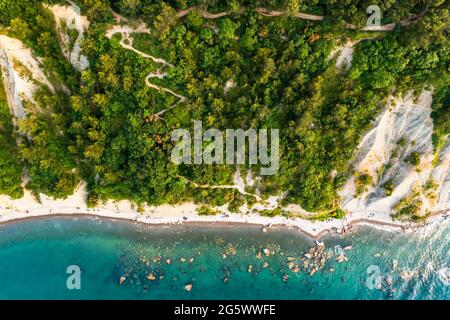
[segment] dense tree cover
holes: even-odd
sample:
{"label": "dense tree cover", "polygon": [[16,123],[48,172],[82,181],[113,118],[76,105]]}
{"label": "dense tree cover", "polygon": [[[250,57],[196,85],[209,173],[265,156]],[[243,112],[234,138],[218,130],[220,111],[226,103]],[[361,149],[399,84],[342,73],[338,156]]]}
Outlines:
{"label": "dense tree cover", "polygon": [[[213,13],[226,11],[233,12],[239,12],[246,8],[265,8],[269,10],[283,11],[290,15],[294,15],[300,12],[324,16],[326,22],[341,26],[352,24],[356,26],[365,26],[367,22],[367,8],[372,5],[376,5],[380,8],[382,24],[401,21],[409,18],[413,18],[430,11],[436,7],[440,7],[444,5],[444,0],[391,0],[387,1],[375,0],[311,0],[307,1],[295,0],[234,0],[230,1],[224,0],[169,0],[164,2],[177,10],[184,9],[194,6],[198,7]],[[113,7],[128,16],[146,16],[156,12],[165,4],[161,1],[155,0],[122,0],[113,2]],[[97,3],[105,3],[105,1],[96,0]],[[85,1],[92,4],[96,1]]]}
{"label": "dense tree cover", "polygon": [[[18,136],[18,153],[24,164],[28,182],[26,187],[36,194],[42,192],[54,197],[63,198],[73,193],[78,180],[75,170],[76,159],[69,153],[72,136],[66,129],[72,121],[72,112],[66,91],[75,91],[79,84],[79,76],[64,58],[58,41],[53,14],[38,1],[23,2],[13,1],[0,1],[1,12],[0,20],[9,36],[17,38],[33,50],[34,54],[42,59],[43,67],[50,81],[54,84],[55,93],[51,92],[46,86],[41,85],[34,96],[35,105],[25,102],[25,107],[27,114],[27,119],[18,122],[18,130],[22,133]],[[10,170],[18,171],[12,165]]]}
{"label": "dense tree cover", "polygon": [[[21,186],[22,168],[18,154],[17,146],[13,132],[13,125],[3,86],[0,86],[0,194],[5,194],[15,199],[19,198],[24,194]],[[1,77],[1,69],[0,71],[0,79]]]}
{"label": "dense tree cover", "polygon": [[[230,184],[237,167],[229,165],[175,165],[170,160],[172,131],[177,128],[193,128],[192,120],[202,120],[205,128],[279,128],[281,156],[279,174],[263,178],[259,185],[263,198],[286,191],[285,203],[298,203],[307,210],[320,212],[318,219],[344,214],[336,209],[339,201],[336,191],[352,171],[348,164],[361,137],[384,106],[386,97],[392,93],[404,93],[413,87],[418,92],[427,84],[435,88],[436,140],[440,140],[449,131],[448,82],[448,4],[434,1],[384,1],[379,4],[386,13],[383,22],[399,21],[405,17],[427,11],[421,19],[405,27],[398,26],[393,32],[372,34],[356,45],[352,67],[347,71],[336,69],[329,56],[332,49],[349,38],[358,39],[368,35],[340,28],[347,23],[364,24],[367,18],[365,10],[370,1],[239,1],[177,1],[123,0],[112,3],[113,9],[131,18],[144,18],[151,30],[151,34],[133,34],[135,48],[168,60],[174,67],[164,67],[119,46],[120,34],[108,40],[104,32],[114,20],[107,0],[82,0],[77,2],[92,21],[83,48],[91,67],[79,75],[65,63],[57,46],[53,22],[42,8],[18,15],[19,10],[27,10],[10,1],[0,0],[0,4],[11,3],[7,14],[0,14],[1,23],[12,27],[11,32],[44,58],[46,68],[71,89],[70,100],[62,92],[56,97],[43,90],[38,97],[40,109],[50,111],[33,113],[21,126],[33,138],[20,144],[20,154],[32,179],[27,187],[58,197],[67,196],[81,178],[88,182],[91,205],[105,199],[130,199],[136,203],[163,204],[192,200],[215,206],[226,204],[233,210],[255,198],[242,195],[234,189],[197,188],[190,180],[200,185]],[[151,116],[178,101],[173,95],[147,87],[144,80],[149,73],[158,69],[169,74],[166,78],[151,81],[188,97],[185,102],[165,113],[161,120]],[[195,9],[183,18],[176,18],[176,11],[196,5],[211,12],[230,11],[230,15],[217,19],[205,19]],[[275,18],[264,17],[254,11],[257,6],[285,10],[288,14]],[[326,15],[324,22],[302,20],[292,16],[299,11]],[[236,85],[225,92],[225,84],[231,79]],[[244,175],[250,167],[241,165],[241,171]],[[251,166],[252,171],[258,173],[258,166]]]}

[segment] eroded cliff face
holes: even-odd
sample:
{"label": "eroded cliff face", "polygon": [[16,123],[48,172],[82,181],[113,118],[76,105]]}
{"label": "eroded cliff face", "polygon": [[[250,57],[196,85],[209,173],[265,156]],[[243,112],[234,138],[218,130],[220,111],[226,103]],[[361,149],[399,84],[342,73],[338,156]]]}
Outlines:
{"label": "eroded cliff face", "polygon": [[27,111],[23,104],[26,102],[33,104],[35,102],[33,96],[39,85],[44,85],[48,87],[50,91],[54,92],[54,88],[48,79],[43,69],[40,61],[33,54],[29,48],[26,48],[20,40],[3,35],[0,35],[0,66],[2,69],[3,82],[11,112],[15,120],[24,119]]}
{"label": "eroded cliff face", "polygon": [[[66,59],[79,71],[83,71],[89,67],[89,62],[86,56],[81,53],[81,45],[84,38],[84,32],[88,30],[89,24],[87,17],[81,15],[79,6],[71,2],[71,5],[58,5],[48,6],[49,10],[54,14],[56,22],[56,27],[60,38],[61,48]],[[70,31],[76,31],[77,35],[71,35]]]}
{"label": "eroded cliff face", "polygon": [[436,202],[433,209],[436,210],[447,210],[450,206],[450,138],[447,136],[447,141],[445,145],[440,152],[436,160],[437,164],[433,169],[431,175],[431,179],[435,182],[436,186],[435,193],[436,191]]}
{"label": "eroded cliff face", "polygon": [[[33,97],[38,87],[43,85],[47,87],[50,91],[55,92],[54,86],[50,82],[39,58],[35,57],[31,50],[25,46],[20,40],[4,35],[0,35],[0,66],[2,70],[3,83],[6,91],[8,101],[13,117],[15,121],[25,118],[27,111],[25,106],[27,103],[34,104],[35,102]],[[80,14],[80,8],[73,3],[69,5],[59,5],[47,6],[50,11],[54,14],[56,22],[56,28],[60,37],[61,50],[66,58],[77,70],[82,71],[89,67],[89,62],[86,57],[81,54],[81,44],[84,38],[83,35],[89,25],[88,19]],[[73,30],[77,35],[75,36],[68,34]],[[67,91],[63,84],[62,89]]]}
{"label": "eroded cliff face", "polygon": [[340,192],[343,209],[352,212],[369,211],[374,213],[381,212],[390,212],[400,216],[412,215],[416,217],[422,217],[429,213],[445,209],[450,205],[448,200],[449,182],[450,145],[448,143],[438,154],[432,145],[433,122],[431,118],[431,111],[432,93],[424,90],[417,98],[411,92],[403,98],[390,98],[385,110],[379,117],[372,129],[365,135],[356,152],[353,164],[354,173]]}

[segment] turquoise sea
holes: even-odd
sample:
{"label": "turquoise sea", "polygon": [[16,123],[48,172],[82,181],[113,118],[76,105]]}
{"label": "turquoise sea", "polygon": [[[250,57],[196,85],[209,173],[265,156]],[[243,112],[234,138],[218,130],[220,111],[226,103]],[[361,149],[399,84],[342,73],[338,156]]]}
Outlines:
{"label": "turquoise sea", "polygon": [[[450,286],[446,272],[450,272],[450,222],[443,223],[424,234],[389,233],[371,228],[361,228],[347,236],[330,235],[324,238],[324,248],[317,248],[315,242],[295,230],[273,229],[266,233],[261,232],[261,227],[214,225],[147,226],[129,222],[83,218],[48,218],[0,225],[0,299],[244,299],[450,299]],[[79,280],[82,289],[68,289],[67,280],[72,274],[67,273],[68,266],[79,266],[81,273]]]}

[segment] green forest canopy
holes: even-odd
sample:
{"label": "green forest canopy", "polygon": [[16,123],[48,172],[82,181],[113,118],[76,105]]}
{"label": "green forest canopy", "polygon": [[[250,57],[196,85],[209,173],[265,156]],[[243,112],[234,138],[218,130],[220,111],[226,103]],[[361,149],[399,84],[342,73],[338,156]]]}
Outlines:
{"label": "green forest canopy", "polygon": [[[223,130],[229,128],[280,128],[280,169],[277,175],[264,177],[259,187],[263,197],[287,191],[284,203],[295,203],[310,211],[335,213],[339,202],[337,190],[351,173],[350,160],[362,136],[383,108],[388,94],[403,94],[412,88],[418,93],[425,87],[434,87],[435,146],[439,147],[450,128],[449,95],[449,74],[448,1],[379,1],[383,16],[382,23],[398,22],[413,15],[421,17],[407,26],[398,26],[391,32],[363,32],[345,28],[348,23],[363,27],[367,19],[366,8],[377,1],[296,1],[169,1],[121,0],[111,4],[106,0],[83,0],[77,2],[91,22],[82,48],[91,66],[80,74],[62,56],[53,16],[39,1],[0,0],[0,32],[22,40],[38,56],[43,58],[44,66],[54,83],[64,84],[70,91],[70,95],[59,85],[55,96],[43,87],[36,96],[39,112],[30,112],[25,120],[20,122],[20,129],[33,139],[27,139],[13,131],[4,93],[0,90],[0,192],[16,198],[22,196],[21,177],[23,168],[31,178],[26,187],[36,194],[42,192],[57,198],[66,198],[82,179],[88,184],[90,206],[107,199],[128,199],[139,204],[176,204],[186,201],[214,205],[229,204],[231,209],[255,200],[232,189],[196,188],[190,181],[203,185],[231,184],[236,167],[228,165],[175,165],[169,161],[172,148],[171,134],[175,128],[192,128],[192,120],[202,120],[205,126]],[[162,67],[119,46],[120,34],[108,39],[104,33],[114,21],[110,8],[131,19],[142,19],[150,28],[151,34],[134,34],[134,46],[140,50],[168,60],[174,67],[163,67],[168,77],[154,81],[187,97],[185,103],[166,112],[162,120],[150,117],[174,103],[174,96],[147,87],[144,80],[148,73]],[[329,59],[331,50],[349,39],[362,40],[355,47],[352,66],[348,71],[337,70]],[[194,5],[211,13],[227,11],[229,15],[216,19],[205,19],[196,9],[179,19],[175,13]],[[286,11],[281,17],[266,17],[256,12],[255,7]],[[309,21],[294,17],[299,11],[324,16],[324,21]],[[237,85],[225,93],[223,89],[229,79]],[[250,168],[241,166],[243,174]]]}

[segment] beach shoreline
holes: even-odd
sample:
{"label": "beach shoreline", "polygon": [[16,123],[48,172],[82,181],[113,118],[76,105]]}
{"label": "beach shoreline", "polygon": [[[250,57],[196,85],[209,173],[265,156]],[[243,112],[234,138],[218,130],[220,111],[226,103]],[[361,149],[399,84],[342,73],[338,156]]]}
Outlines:
{"label": "beach shoreline", "polygon": [[[258,211],[277,209],[279,196],[272,196],[251,208],[245,207],[238,213],[230,213],[226,205],[215,208],[219,213],[213,216],[202,216],[197,213],[199,205],[187,203],[177,205],[145,206],[141,211],[129,201],[108,201],[93,209],[86,206],[87,194],[85,182],[81,183],[73,195],[63,200],[54,200],[43,194],[39,195],[40,201],[36,200],[27,189],[21,199],[13,200],[5,196],[0,196],[0,224],[32,218],[62,215],[67,216],[92,216],[133,221],[153,225],[166,225],[186,223],[240,223],[260,225],[262,229],[277,226],[297,229],[313,238],[319,238],[323,235],[332,232],[343,234],[354,226],[368,225],[390,231],[394,230],[417,229],[420,225],[394,221],[390,214],[394,204],[407,197],[415,183],[425,184],[431,177],[443,184],[447,176],[448,162],[447,157],[442,157],[441,167],[433,174],[435,168],[431,164],[434,157],[431,140],[433,122],[430,116],[432,96],[427,90],[417,104],[411,92],[403,99],[392,99],[376,124],[364,137],[358,149],[366,150],[366,154],[358,164],[358,172],[369,172],[371,176],[376,177],[378,170],[388,163],[400,137],[395,124],[400,122],[413,123],[418,115],[425,126],[409,125],[404,127],[412,129],[404,132],[405,136],[417,137],[416,132],[422,133],[420,141],[411,141],[407,155],[417,151],[417,145],[430,146],[420,152],[426,166],[421,168],[421,173],[411,169],[408,163],[397,161],[405,175],[401,178],[392,194],[369,202],[366,198],[377,188],[383,188],[380,178],[361,195],[357,195],[354,177],[349,180],[340,195],[343,200],[343,208],[348,214],[343,220],[329,219],[325,221],[309,220],[313,213],[307,212],[297,205],[291,205],[285,210],[303,218],[271,217],[261,216]],[[72,53],[66,50],[66,58],[80,70],[88,66],[88,60],[80,61],[79,43],[82,39],[84,30],[88,29],[89,23],[85,16],[80,16],[80,9],[72,2],[70,7],[56,5],[51,7],[58,26],[61,19],[74,19],[70,25],[78,34],[76,48]],[[122,35],[120,46],[165,67],[172,65],[162,58],[152,56],[133,47],[132,34],[150,32],[142,21],[135,27],[124,18],[113,12],[118,21],[106,31],[106,37],[110,38],[117,33]],[[18,40],[3,35],[2,42],[8,48],[9,56],[5,56],[5,61],[17,59],[23,62],[29,62],[33,74],[39,75],[38,80],[53,89],[31,51]],[[349,67],[352,60],[352,49],[356,42],[350,41],[337,50],[341,52],[336,61],[338,67],[346,61]],[[150,73],[146,78],[146,85],[152,89],[168,92],[184,102],[185,97],[168,89],[149,82],[151,78],[163,78],[167,75],[158,71]],[[8,97],[8,101],[16,118],[21,118],[25,116],[19,95]],[[249,195],[245,190],[246,185],[239,175],[234,180],[235,185],[217,186],[196,186],[215,188],[233,188],[245,195]],[[442,210],[432,213],[436,216],[447,215],[447,202],[443,201],[437,205]],[[28,100],[32,99],[34,87],[31,83],[18,91],[28,93]],[[10,82],[16,84],[13,80],[20,76],[10,65],[8,74]],[[438,193],[446,196],[445,184]],[[392,179],[398,178],[396,170],[392,175]],[[429,205],[429,201],[423,197],[423,201]],[[68,35],[62,34],[61,38],[66,39]],[[123,19],[127,24],[119,23]],[[161,116],[161,111],[154,116]],[[176,106],[178,102],[165,111]]]}
{"label": "beach shoreline", "polygon": [[[84,183],[80,185],[73,195],[63,200],[56,200],[41,194],[39,203],[30,192],[26,190],[22,198],[14,200],[6,196],[0,196],[0,226],[11,222],[50,217],[84,217],[105,218],[123,220],[151,225],[170,225],[194,223],[211,224],[240,224],[261,226],[261,231],[267,231],[271,228],[280,227],[290,229],[295,229],[313,239],[319,239],[323,236],[330,233],[344,234],[355,226],[366,225],[388,231],[397,231],[419,229],[423,227],[422,225],[393,221],[388,212],[377,212],[367,211],[351,212],[343,219],[328,219],[324,221],[316,221],[298,218],[290,218],[282,216],[268,217],[264,216],[245,208],[239,213],[231,213],[226,206],[214,208],[219,212],[215,215],[200,215],[196,212],[199,206],[193,203],[186,203],[175,205],[145,206],[139,211],[129,200],[115,201],[110,200],[94,208],[86,207],[87,193]],[[448,217],[447,211],[440,211],[429,219],[425,224],[430,224],[437,220]]]}
{"label": "beach shoreline", "polygon": [[264,224],[253,221],[246,221],[208,220],[186,220],[174,222],[166,222],[162,221],[158,222],[139,219],[132,219],[118,215],[102,215],[94,213],[54,213],[50,214],[33,214],[23,215],[0,220],[0,227],[6,226],[18,223],[35,221],[49,219],[88,219],[100,221],[104,219],[117,222],[125,222],[141,226],[164,226],[166,227],[175,226],[198,227],[196,226],[219,227],[260,227],[262,232],[269,232],[276,229],[294,230],[305,237],[311,240],[320,240],[327,235],[338,234],[345,236],[355,231],[355,227],[360,227],[364,226],[377,229],[388,232],[412,232],[418,229],[425,231],[426,227],[447,219],[448,215],[441,214],[433,217],[435,221],[428,221],[426,225],[412,224],[408,225],[391,223],[366,219],[359,219],[350,222],[345,233],[336,228],[323,229],[315,234],[312,234],[297,225],[275,224]]}
{"label": "beach shoreline", "polygon": [[[429,225],[436,223],[448,217],[447,213],[433,216],[426,224],[404,224],[373,219],[361,218],[338,220],[322,221],[313,221],[296,218],[274,217],[264,217],[257,214],[219,214],[215,216],[201,216],[192,211],[187,212],[183,207],[197,206],[190,204],[177,206],[160,206],[160,210],[164,211],[163,207],[171,207],[166,217],[154,213],[150,214],[126,211],[109,211],[102,208],[89,208],[84,212],[77,210],[62,212],[55,211],[49,212],[27,210],[4,213],[3,208],[0,212],[0,226],[23,222],[39,220],[50,218],[72,218],[76,219],[83,218],[97,220],[106,219],[116,221],[124,221],[140,225],[153,226],[171,226],[175,225],[198,226],[224,226],[228,227],[241,226],[259,226],[262,232],[268,232],[272,229],[279,229],[294,230],[313,240],[318,240],[327,235],[334,234],[346,235],[351,234],[355,227],[366,226],[390,232],[413,232],[417,230],[424,230]],[[174,215],[174,211],[178,211],[178,215]]]}
{"label": "beach shoreline", "polygon": [[[275,224],[268,225],[255,222],[223,221],[213,220],[209,221],[199,220],[172,222],[149,222],[141,220],[135,220],[124,217],[117,216],[101,215],[90,213],[52,213],[54,214],[30,215],[4,220],[0,220],[0,227],[11,225],[16,223],[29,222],[48,219],[83,219],[100,220],[104,219],[112,221],[125,222],[142,226],[165,226],[169,227],[175,225],[191,227],[201,226],[216,227],[220,227],[224,226],[229,227],[260,227],[262,232],[268,232],[272,229],[280,229],[293,230],[312,240],[319,240],[323,237],[330,234],[343,234],[335,228],[326,229],[322,230],[316,234],[312,234],[295,225]],[[351,232],[355,229],[350,227],[356,226],[367,226],[388,231],[402,230],[403,228],[397,225],[374,221],[357,221],[352,223],[347,232]]]}
{"label": "beach shoreline", "polygon": [[[157,226],[166,227],[176,226],[197,227],[205,226],[210,227],[256,227],[261,228],[267,226],[256,223],[248,222],[217,221],[185,221],[177,223],[167,223],[163,222],[159,223],[145,222],[133,220],[121,217],[101,216],[90,213],[86,213],[60,214],[56,213],[54,214],[29,216],[20,218],[3,221],[0,221],[0,227],[12,225],[17,223],[30,222],[51,219],[88,219],[96,221],[108,220],[115,222],[124,222],[140,226],[159,227]],[[313,240],[318,240],[319,237],[310,234],[298,228],[292,227],[288,227],[284,225],[273,225],[268,229],[288,229],[297,231],[304,236]],[[332,230],[323,230],[321,236],[332,232]]]}

